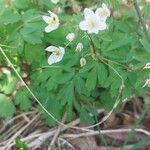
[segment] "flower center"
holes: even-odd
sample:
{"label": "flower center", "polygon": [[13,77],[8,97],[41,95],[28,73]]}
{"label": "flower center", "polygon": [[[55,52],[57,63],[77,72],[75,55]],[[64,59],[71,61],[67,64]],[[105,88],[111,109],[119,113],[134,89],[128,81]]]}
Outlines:
{"label": "flower center", "polygon": [[91,28],[95,28],[96,26],[96,22],[94,20],[90,20],[92,21],[89,21],[88,26]]}
{"label": "flower center", "polygon": [[106,11],[102,11],[102,12],[101,16],[104,17],[108,16],[107,15],[107,12]]}
{"label": "flower center", "polygon": [[56,51],[53,53],[57,56],[60,56],[61,54],[61,52],[60,51]]}
{"label": "flower center", "polygon": [[54,17],[50,20],[49,25],[54,24],[52,25],[57,24],[57,21],[55,17]]}

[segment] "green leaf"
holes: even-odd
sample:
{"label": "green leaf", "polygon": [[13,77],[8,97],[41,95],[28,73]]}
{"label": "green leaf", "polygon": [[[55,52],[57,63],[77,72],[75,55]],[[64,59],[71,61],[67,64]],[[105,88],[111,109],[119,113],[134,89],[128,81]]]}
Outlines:
{"label": "green leaf", "polygon": [[108,90],[106,91],[102,91],[101,94],[100,99],[102,107],[103,108],[109,111],[111,110],[114,104],[116,99],[114,97],[113,99],[109,91]]}
{"label": "green leaf", "polygon": [[74,70],[73,72],[67,73],[61,73],[55,76],[55,82],[58,84],[63,84],[72,79],[74,75]]}
{"label": "green leaf", "polygon": [[99,38],[95,35],[94,35],[91,37],[95,47],[100,48],[101,46]]}
{"label": "green leaf", "polygon": [[[49,96],[43,103],[44,107],[57,119],[59,120],[61,118],[60,114],[61,106],[58,100],[55,100],[57,99],[53,97],[49,95]],[[54,126],[56,122],[55,121],[54,119],[50,117],[47,113],[44,113],[44,117],[45,117],[47,122],[50,126]]]}
{"label": "green leaf", "polygon": [[145,50],[148,52],[150,52],[150,42],[149,44],[147,40],[143,38],[144,39],[140,39],[140,41],[142,45],[144,47],[144,51]]}
{"label": "green leaf", "polygon": [[12,23],[10,24],[18,22],[20,19],[20,15],[19,14],[15,12],[10,9],[6,9],[1,15],[0,13],[0,24],[5,24],[6,25]]}
{"label": "green leaf", "polygon": [[[42,16],[40,14],[36,9],[30,9],[26,11],[25,11],[23,15],[22,14],[22,19],[24,23],[29,23],[34,22],[41,21]],[[21,0],[19,0],[19,1],[20,1]],[[24,1],[25,0],[23,0],[23,1]]]}
{"label": "green leaf", "polygon": [[108,77],[108,73],[107,69],[105,65],[101,63],[97,63],[96,66],[97,71],[98,81],[100,85],[104,86],[104,84]]}
{"label": "green leaf", "polygon": [[61,101],[61,105],[65,105],[66,103],[71,104],[72,104],[74,97],[74,86],[73,81],[70,81],[64,85],[61,89],[59,93],[58,99]]}
{"label": "green leaf", "polygon": [[17,78],[13,76],[12,77],[10,73],[8,76],[7,74],[8,81],[3,85],[1,86],[0,84],[0,91],[4,92],[6,94],[11,94],[14,90],[16,87],[17,81],[18,83],[18,78]]}
{"label": "green leaf", "polygon": [[[68,30],[66,30],[62,25],[62,27],[57,29],[53,31],[49,34],[47,34],[45,38],[46,42],[50,43],[54,45],[59,45],[57,46],[62,45],[66,42],[66,38],[64,38],[68,32]],[[47,25],[48,24],[45,24],[45,28]]]}
{"label": "green leaf", "polygon": [[15,100],[15,104],[18,105],[19,105],[20,109],[24,111],[28,111],[32,106],[29,95],[28,91],[24,90],[17,92]]}
{"label": "green leaf", "polygon": [[85,92],[86,89],[85,88],[85,81],[82,79],[83,78],[78,75],[77,74],[74,78],[74,80],[75,90],[80,94],[86,93]]}
{"label": "green leaf", "polygon": [[58,85],[56,82],[55,77],[51,77],[51,79],[50,77],[46,83],[47,90],[50,91],[56,89]]}
{"label": "green leaf", "polygon": [[44,36],[43,33],[43,26],[41,22],[36,22],[32,23],[29,23],[24,26],[20,31],[21,34],[24,40],[29,43],[35,45],[33,44],[38,44],[42,43],[42,37]]}
{"label": "green leaf", "polygon": [[0,94],[0,116],[3,117],[7,118],[8,117],[12,117],[12,116],[15,112],[15,107],[13,101],[8,97],[3,94]]}
{"label": "green leaf", "polygon": [[27,145],[18,138],[16,138],[15,142],[18,150],[32,150],[30,149],[29,149]]}
{"label": "green leaf", "polygon": [[88,74],[86,82],[86,86],[89,91],[94,90],[96,86],[97,80],[97,74],[96,67],[94,67]]}
{"label": "green leaf", "polygon": [[12,3],[14,3],[15,7],[20,9],[24,9],[29,7],[30,1],[28,0],[16,0]]}
{"label": "green leaf", "polygon": [[113,78],[111,80],[111,90],[113,90],[118,89],[121,85],[121,79],[116,75],[117,76],[113,76]]}
{"label": "green leaf", "polygon": [[[116,39],[113,39],[113,41],[110,45],[106,50],[106,51],[110,51],[116,49],[117,49],[124,46],[129,44],[133,41],[133,37],[132,37],[128,35],[120,35],[122,34],[119,35],[117,34],[113,37]],[[118,35],[118,37],[116,36]]]}
{"label": "green leaf", "polygon": [[80,111],[80,123],[83,124],[87,124],[85,125],[89,124],[88,125],[94,124],[95,121],[94,120],[90,115],[90,111],[89,113],[88,110],[83,106]]}
{"label": "green leaf", "polygon": [[36,62],[41,63],[43,58],[44,58],[44,51],[42,45],[38,44],[33,46],[34,45],[28,44],[26,44],[24,50],[26,60],[31,63],[34,62]]}
{"label": "green leaf", "polygon": [[137,78],[137,74],[134,72],[129,72],[127,76],[128,76],[129,81],[132,86],[134,86],[134,85],[136,82]]}
{"label": "green leaf", "polygon": [[18,52],[21,53],[23,52],[24,44],[24,40],[23,40],[21,35],[17,32],[13,32],[10,36],[9,34],[8,41],[8,45],[9,45],[15,48],[11,49],[11,52],[15,54]]}

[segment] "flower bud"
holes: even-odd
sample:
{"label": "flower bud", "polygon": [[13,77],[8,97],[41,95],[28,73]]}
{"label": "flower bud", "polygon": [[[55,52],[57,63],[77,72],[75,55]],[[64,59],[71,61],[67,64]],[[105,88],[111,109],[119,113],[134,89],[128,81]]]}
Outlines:
{"label": "flower bud", "polygon": [[57,4],[59,1],[60,0],[51,0],[52,3]]}
{"label": "flower bud", "polygon": [[144,67],[144,69],[150,69],[150,63],[147,63]]}
{"label": "flower bud", "polygon": [[75,49],[76,52],[81,52],[83,48],[83,44],[82,43],[78,43],[76,47],[76,51]]}
{"label": "flower bud", "polygon": [[82,67],[86,65],[86,60],[83,56],[80,60],[80,66]]}
{"label": "flower bud", "polygon": [[66,37],[66,39],[70,42],[72,42],[75,38],[75,34],[73,33],[69,33]]}

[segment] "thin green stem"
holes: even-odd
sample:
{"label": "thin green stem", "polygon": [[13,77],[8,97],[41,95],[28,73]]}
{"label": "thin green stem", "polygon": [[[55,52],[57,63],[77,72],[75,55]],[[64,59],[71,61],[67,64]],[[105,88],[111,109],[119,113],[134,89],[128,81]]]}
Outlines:
{"label": "thin green stem", "polygon": [[91,52],[96,55],[96,50],[92,39],[90,35],[86,32],[86,34],[87,34],[89,38],[91,43],[90,44]]}
{"label": "thin green stem", "polygon": [[16,47],[10,46],[2,44],[0,44],[0,47],[12,48],[13,49],[18,47]]}

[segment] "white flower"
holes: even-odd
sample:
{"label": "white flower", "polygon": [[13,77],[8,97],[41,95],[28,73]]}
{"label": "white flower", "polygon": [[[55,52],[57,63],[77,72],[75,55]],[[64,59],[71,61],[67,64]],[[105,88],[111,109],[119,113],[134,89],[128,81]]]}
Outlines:
{"label": "white flower", "polygon": [[50,14],[50,16],[42,16],[43,19],[48,25],[49,26],[45,27],[45,32],[50,32],[58,28],[59,24],[59,19],[57,15],[50,11],[48,11]]}
{"label": "white flower", "polygon": [[147,63],[144,67],[144,69],[150,69],[150,63]]}
{"label": "white flower", "polygon": [[105,3],[103,3],[102,6],[102,8],[98,8],[95,13],[99,15],[101,20],[106,21],[107,17],[110,17],[110,11]]}
{"label": "white flower", "polygon": [[129,2],[126,0],[122,0],[122,4],[127,4]]}
{"label": "white flower", "polygon": [[78,43],[76,47],[76,51],[75,49],[76,52],[81,52],[83,48],[83,44],[82,43]]}
{"label": "white flower", "polygon": [[150,75],[148,79],[146,79],[144,86],[143,84],[143,88],[146,86],[150,87]]}
{"label": "white flower", "polygon": [[60,0],[51,0],[52,3],[57,4],[59,1]]}
{"label": "white flower", "polygon": [[82,67],[86,65],[86,60],[83,56],[80,60],[80,66]]}
{"label": "white flower", "polygon": [[106,24],[103,20],[100,19],[99,15],[95,13],[91,10],[87,8],[85,8],[84,13],[85,20],[80,22],[79,27],[81,30],[86,31],[90,34],[91,33],[96,33],[96,34],[101,30],[102,30],[106,29],[107,25]]}
{"label": "white flower", "polygon": [[70,42],[74,40],[75,38],[75,34],[73,33],[69,33],[66,37],[66,39]]}
{"label": "white flower", "polygon": [[59,48],[54,46],[50,46],[45,49],[45,50],[52,53],[49,57],[48,60],[48,64],[50,64],[50,65],[61,61],[65,53],[65,49],[63,47],[59,47]]}

